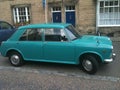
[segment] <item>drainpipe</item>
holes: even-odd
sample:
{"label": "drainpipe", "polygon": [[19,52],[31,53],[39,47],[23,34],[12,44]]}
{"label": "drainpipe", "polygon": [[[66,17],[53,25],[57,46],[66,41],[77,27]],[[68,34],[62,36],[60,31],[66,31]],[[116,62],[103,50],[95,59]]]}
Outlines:
{"label": "drainpipe", "polygon": [[97,1],[96,8],[96,35],[100,36],[99,28],[98,26],[99,14],[98,16],[99,12],[99,5],[98,7],[99,2],[98,4],[99,0],[95,0]]}
{"label": "drainpipe", "polygon": [[45,9],[45,23],[47,23],[48,22],[47,17],[48,16],[47,13],[48,12],[47,9],[48,9],[47,0],[43,0],[45,5],[44,7]]}
{"label": "drainpipe", "polygon": [[64,0],[61,0],[61,11],[62,19],[62,23],[66,22],[65,21],[65,14],[63,6],[64,8]]}

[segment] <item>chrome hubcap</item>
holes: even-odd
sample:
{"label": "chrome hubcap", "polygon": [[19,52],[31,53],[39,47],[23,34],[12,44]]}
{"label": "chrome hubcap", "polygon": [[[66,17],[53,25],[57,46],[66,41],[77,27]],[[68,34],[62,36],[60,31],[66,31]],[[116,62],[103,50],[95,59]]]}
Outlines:
{"label": "chrome hubcap", "polygon": [[88,71],[91,71],[93,68],[91,61],[87,60],[84,60],[82,64],[83,64],[84,69]]}
{"label": "chrome hubcap", "polygon": [[20,59],[18,55],[12,55],[10,61],[11,59],[11,63],[15,65],[17,65],[19,63]]}

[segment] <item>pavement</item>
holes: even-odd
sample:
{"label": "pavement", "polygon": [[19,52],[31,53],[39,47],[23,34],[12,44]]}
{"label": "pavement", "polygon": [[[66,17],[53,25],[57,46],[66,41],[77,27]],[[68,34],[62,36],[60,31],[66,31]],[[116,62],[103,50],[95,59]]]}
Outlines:
{"label": "pavement", "polygon": [[113,41],[120,42],[120,37],[111,37],[112,42]]}
{"label": "pavement", "polygon": [[84,75],[86,76],[78,75],[71,75],[60,73],[54,73],[49,71],[35,70],[31,70],[16,68],[4,68],[4,71],[1,67],[0,70],[0,90],[120,90],[120,79],[110,79],[113,77],[105,77],[90,75]]}

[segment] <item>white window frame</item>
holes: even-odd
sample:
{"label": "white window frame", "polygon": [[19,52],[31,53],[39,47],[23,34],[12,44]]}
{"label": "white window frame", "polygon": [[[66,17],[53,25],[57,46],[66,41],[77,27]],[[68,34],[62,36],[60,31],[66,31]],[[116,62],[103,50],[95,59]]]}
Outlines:
{"label": "white window frame", "polygon": [[[30,22],[30,7],[28,6],[23,6],[19,7],[13,7],[13,15],[14,23],[28,22]],[[19,13],[21,13],[19,10],[19,8],[24,8],[24,11],[22,12],[26,12],[23,14],[25,15],[21,14],[21,16],[20,15]],[[23,16],[25,17],[24,20],[19,19],[21,18],[19,17]]]}
{"label": "white window frame", "polygon": [[[97,26],[100,27],[107,27],[120,26],[120,0],[98,0],[97,3]],[[105,2],[109,1],[107,2],[114,1],[118,1],[118,4],[116,5],[107,5],[109,6],[105,5]],[[101,9],[100,4],[100,2],[104,2],[103,11],[104,12],[105,12],[103,16],[104,16],[104,17],[101,17],[103,15],[100,15],[101,14],[100,11],[100,7]],[[108,11],[109,12],[107,13],[105,11],[106,7],[108,10],[110,10],[112,7],[113,11],[112,12]],[[118,12],[115,12],[115,8],[119,9],[118,10]],[[103,24],[101,21],[100,23],[100,19],[102,21],[103,19]],[[106,16],[110,16],[108,17],[105,17],[105,16],[105,14],[106,13],[106,15]],[[108,13],[109,15],[107,15]]]}
{"label": "white window frame", "polygon": [[57,12],[61,12],[61,7],[52,7],[51,10],[52,13]]}
{"label": "white window frame", "polygon": [[76,11],[75,10],[75,6],[66,6],[65,11],[66,12]]}

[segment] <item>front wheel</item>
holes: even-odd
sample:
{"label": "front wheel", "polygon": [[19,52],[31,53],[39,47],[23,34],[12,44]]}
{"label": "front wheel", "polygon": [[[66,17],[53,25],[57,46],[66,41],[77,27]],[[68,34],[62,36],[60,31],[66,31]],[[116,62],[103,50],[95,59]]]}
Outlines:
{"label": "front wheel", "polygon": [[95,57],[90,55],[85,55],[87,56],[82,57],[81,62],[81,66],[83,71],[87,72],[89,74],[95,74],[97,72],[98,68],[98,62]]}
{"label": "front wheel", "polygon": [[18,67],[16,66],[20,66],[24,64],[24,61],[21,55],[17,52],[11,52],[9,55],[9,60],[12,65]]}

